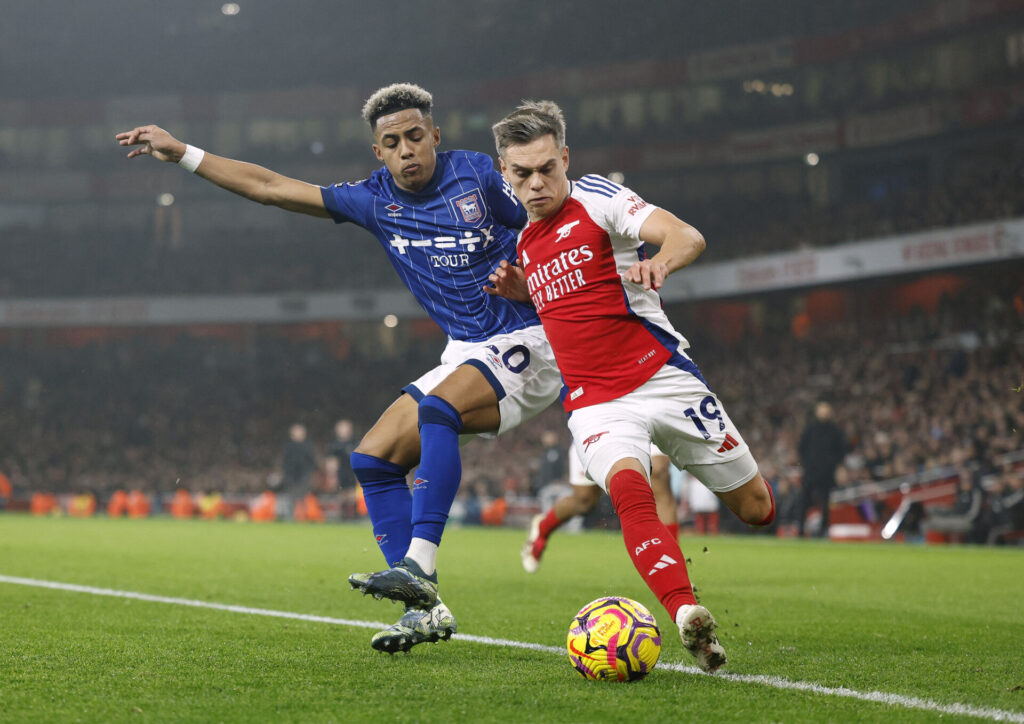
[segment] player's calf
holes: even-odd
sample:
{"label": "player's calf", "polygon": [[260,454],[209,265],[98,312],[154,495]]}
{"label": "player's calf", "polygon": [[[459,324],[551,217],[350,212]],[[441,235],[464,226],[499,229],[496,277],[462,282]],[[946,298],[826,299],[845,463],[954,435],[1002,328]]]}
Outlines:
{"label": "player's calf", "polygon": [[775,515],[775,505],[774,496],[769,484],[758,472],[753,477],[737,489],[717,494],[726,504],[741,520],[749,525],[761,527],[768,525],[774,521]]}

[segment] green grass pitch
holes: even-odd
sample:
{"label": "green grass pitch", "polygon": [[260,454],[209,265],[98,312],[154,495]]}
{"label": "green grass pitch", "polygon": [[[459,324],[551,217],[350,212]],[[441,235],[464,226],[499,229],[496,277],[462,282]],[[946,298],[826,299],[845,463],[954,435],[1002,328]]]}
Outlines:
{"label": "green grass pitch", "polygon": [[[715,613],[729,658],[726,676],[707,676],[662,665],[691,664],[667,615],[636,575],[616,533],[555,534],[539,573],[528,576],[519,567],[520,530],[450,529],[440,552],[441,593],[458,618],[461,633],[562,647],[570,619],[580,606],[604,594],[627,595],[647,605],[661,623],[664,644],[660,666],[643,681],[626,685],[584,682],[564,655],[467,640],[417,646],[410,654],[384,655],[369,649],[370,628],[263,616],[0,582],[0,722],[234,721],[608,722],[844,722],[1024,720],[1024,550],[831,543],[753,538],[684,538],[683,545],[701,601]],[[0,575],[352,620],[393,622],[399,607],[350,592],[344,578],[351,572],[378,569],[382,562],[367,525],[312,526],[169,520],[42,519],[0,514]],[[872,692],[893,696],[865,701]]]}

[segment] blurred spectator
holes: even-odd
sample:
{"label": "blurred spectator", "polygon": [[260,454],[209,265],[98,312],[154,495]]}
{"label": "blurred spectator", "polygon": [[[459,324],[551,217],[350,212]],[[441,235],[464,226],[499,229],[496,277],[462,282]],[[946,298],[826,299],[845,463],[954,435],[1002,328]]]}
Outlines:
{"label": "blurred spectator", "polygon": [[6,503],[13,495],[13,488],[7,475],[0,471],[0,510],[2,510]]}
{"label": "blurred spectator", "polygon": [[124,490],[117,489],[113,493],[108,501],[107,510],[108,517],[121,517],[127,513],[128,503],[128,497]]}
{"label": "blurred spectator", "polygon": [[991,516],[990,525],[985,542],[992,544],[1000,542],[1008,535],[1014,532],[1024,532],[1024,475],[1007,465],[1002,469],[989,493],[989,503]]}
{"label": "blurred spectator", "polygon": [[565,481],[568,471],[567,446],[561,442],[559,433],[553,430],[544,430],[541,434],[540,440],[542,448],[537,456],[535,464],[535,471],[531,484],[532,491],[536,494],[551,484]]}
{"label": "blurred spectator", "polygon": [[69,516],[83,518],[92,517],[96,508],[96,498],[91,492],[85,491],[73,495],[68,504],[68,512]]}
{"label": "blurred spectator", "polygon": [[289,428],[289,438],[282,451],[282,475],[279,492],[277,490],[278,515],[282,518],[292,518],[296,504],[310,494],[312,475],[317,466],[315,450],[307,438],[307,430],[304,424],[296,423]]}
{"label": "blurred spectator", "polygon": [[482,525],[483,511],[490,502],[490,498],[486,486],[482,483],[476,483],[471,489],[464,502],[464,513],[463,522],[467,525]]}
{"label": "blurred spectator", "polygon": [[336,422],[334,429],[334,438],[328,447],[327,456],[336,460],[336,466],[331,466],[335,476],[337,489],[350,496],[354,494],[357,481],[351,468],[350,457],[355,450],[359,442],[355,435],[354,423],[348,419],[342,419]]}
{"label": "blurred spectator", "polygon": [[803,471],[800,508],[798,514],[798,536],[804,537],[807,512],[811,506],[819,506],[821,510],[821,522],[817,532],[818,537],[827,536],[829,527],[829,497],[836,483],[835,476],[836,470],[848,451],[842,428],[835,422],[833,408],[828,402],[819,401],[814,408],[813,417],[802,432],[799,442],[798,450]]}
{"label": "blurred spectator", "polygon": [[150,515],[152,508],[152,504],[148,495],[140,489],[136,488],[128,492],[127,501],[127,513],[129,518],[145,518]]}
{"label": "blurred spectator", "polygon": [[198,497],[197,506],[200,517],[205,520],[219,519],[224,514],[224,505],[222,493],[212,490],[202,492]]}
{"label": "blurred spectator", "polygon": [[195,515],[196,509],[196,505],[190,492],[186,488],[180,487],[175,492],[169,510],[170,514],[174,517],[180,519],[190,519]]}
{"label": "blurred spectator", "polygon": [[250,508],[251,520],[258,522],[267,522],[274,521],[277,516],[277,496],[271,491],[265,490],[252,501]]}
{"label": "blurred spectator", "polygon": [[943,536],[952,535],[962,540],[976,540],[978,526],[984,494],[974,475],[965,466],[958,470],[957,489],[952,505],[948,508],[932,507],[926,511],[926,518],[922,523],[923,533],[935,532]]}
{"label": "blurred spectator", "polygon": [[783,475],[775,478],[772,483],[776,504],[776,528],[780,536],[792,536],[798,533],[798,519],[800,507],[800,491],[797,482],[790,476]]}

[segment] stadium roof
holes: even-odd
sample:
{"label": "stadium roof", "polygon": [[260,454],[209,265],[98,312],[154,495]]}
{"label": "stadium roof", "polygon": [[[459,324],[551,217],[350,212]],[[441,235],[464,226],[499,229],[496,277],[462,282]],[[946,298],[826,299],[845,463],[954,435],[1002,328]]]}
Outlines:
{"label": "stadium roof", "polygon": [[830,0],[719,0],[713,3],[682,3],[666,0],[625,5],[615,0],[518,0],[441,0],[431,3],[398,2],[372,5],[352,0],[301,0],[285,3],[275,0],[183,0],[172,3],[149,0],[105,0],[101,3],[43,2],[6,3],[0,31],[0,98],[87,97],[148,93],[241,91],[309,85],[365,84],[369,88],[404,77],[427,84],[464,78],[468,81],[557,67],[654,57],[676,57],[699,50],[795,35],[805,36],[867,25],[934,4],[920,0],[863,0],[853,3]]}

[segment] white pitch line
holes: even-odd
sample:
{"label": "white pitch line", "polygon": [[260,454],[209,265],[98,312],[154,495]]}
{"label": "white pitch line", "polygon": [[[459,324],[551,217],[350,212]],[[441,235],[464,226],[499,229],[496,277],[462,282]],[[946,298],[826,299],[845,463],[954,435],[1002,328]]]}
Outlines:
{"label": "white pitch line", "polygon": [[[854,699],[911,709],[1024,724],[1024,713],[960,704],[944,704],[926,699],[882,692],[862,692],[843,687],[829,687],[811,682],[793,681],[778,676],[721,673],[713,675],[718,679],[766,686],[778,689],[804,691],[820,695]],[[172,597],[27,578],[0,575],[0,583],[4,583],[160,603],[210,609],[230,612],[361,628],[379,629],[388,627],[386,623],[346,619]],[[453,640],[538,651],[564,655],[564,648],[513,640],[463,634],[454,634]],[[706,675],[697,667],[676,663],[660,662],[657,668],[698,675]]]}

